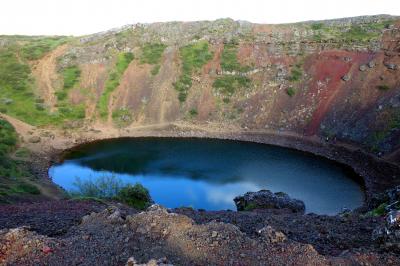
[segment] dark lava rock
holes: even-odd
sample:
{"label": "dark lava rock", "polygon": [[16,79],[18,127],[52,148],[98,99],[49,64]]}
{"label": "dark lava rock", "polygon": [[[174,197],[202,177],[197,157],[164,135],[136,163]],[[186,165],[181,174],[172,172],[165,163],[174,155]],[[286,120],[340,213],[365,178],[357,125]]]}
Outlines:
{"label": "dark lava rock", "polygon": [[385,64],[386,67],[391,70],[396,70],[397,69],[397,65],[392,63],[389,63]]}
{"label": "dark lava rock", "polygon": [[386,222],[384,226],[377,227],[373,232],[372,238],[378,243],[380,244],[382,248],[392,251],[396,252],[400,252],[400,211],[394,210],[388,213],[386,217]]}
{"label": "dark lava rock", "polygon": [[261,190],[257,192],[248,192],[242,196],[235,197],[234,200],[238,211],[250,210],[257,209],[289,209],[293,212],[305,212],[305,206],[303,202],[299,200],[290,198],[286,193],[281,192],[273,193],[268,190]]}

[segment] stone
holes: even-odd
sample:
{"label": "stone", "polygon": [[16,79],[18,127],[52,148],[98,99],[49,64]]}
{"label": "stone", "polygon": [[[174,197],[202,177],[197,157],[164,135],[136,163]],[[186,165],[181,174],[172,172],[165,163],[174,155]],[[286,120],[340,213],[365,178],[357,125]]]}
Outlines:
{"label": "stone", "polygon": [[343,76],[342,75],[341,79],[346,82],[350,80],[351,76],[350,78],[350,75],[347,74]]}
{"label": "stone", "polygon": [[303,202],[299,200],[290,198],[286,193],[281,192],[273,193],[268,190],[261,190],[257,192],[248,192],[242,196],[235,197],[234,200],[238,211],[249,211],[255,209],[288,209],[294,212],[305,212],[305,206]]}
{"label": "stone", "polygon": [[383,248],[395,252],[400,252],[400,210],[392,210],[387,214],[384,226],[380,226],[374,229],[372,235],[372,239],[379,244]]}
{"label": "stone", "polygon": [[33,136],[31,137],[27,140],[31,143],[39,143],[41,140],[42,139],[38,136]]}
{"label": "stone", "polygon": [[270,226],[266,226],[256,232],[260,235],[262,236],[267,243],[272,243],[272,244],[276,243],[280,243],[286,241],[287,239],[287,237],[281,232],[276,230]]}
{"label": "stone", "polygon": [[369,69],[370,68],[374,68],[376,64],[374,61],[370,61],[368,64]]}
{"label": "stone", "polygon": [[385,65],[388,69],[393,70],[397,70],[397,65],[392,63],[386,63]]}
{"label": "stone", "polygon": [[359,69],[362,73],[363,72],[367,70],[367,66],[365,65],[360,65]]}

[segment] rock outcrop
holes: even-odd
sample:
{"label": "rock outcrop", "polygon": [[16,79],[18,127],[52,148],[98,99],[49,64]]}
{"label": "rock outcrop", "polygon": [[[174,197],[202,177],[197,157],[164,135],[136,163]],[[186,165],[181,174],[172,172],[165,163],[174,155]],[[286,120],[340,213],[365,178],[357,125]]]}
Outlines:
{"label": "rock outcrop", "polygon": [[273,193],[268,190],[261,190],[257,192],[248,192],[242,196],[235,197],[234,200],[238,211],[252,210],[257,209],[288,209],[294,212],[305,212],[305,206],[303,202],[299,200],[290,198],[286,193],[281,192]]}

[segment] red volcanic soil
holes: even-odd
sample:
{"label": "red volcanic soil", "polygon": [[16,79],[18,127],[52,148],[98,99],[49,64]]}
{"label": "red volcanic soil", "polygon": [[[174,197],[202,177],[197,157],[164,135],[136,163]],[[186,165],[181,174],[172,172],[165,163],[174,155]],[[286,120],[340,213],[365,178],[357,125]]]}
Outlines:
{"label": "red volcanic soil", "polygon": [[[309,82],[310,94],[315,95],[317,104],[316,108],[313,114],[311,121],[305,131],[305,135],[313,135],[317,133],[322,120],[332,107],[335,98],[340,97],[343,92],[352,84],[352,80],[357,73],[359,65],[368,63],[373,58],[374,54],[366,52],[351,52],[335,50],[325,51],[312,56],[306,60],[304,67],[305,71],[312,77],[311,81]],[[341,79],[346,75],[350,75],[350,80],[346,82]]]}

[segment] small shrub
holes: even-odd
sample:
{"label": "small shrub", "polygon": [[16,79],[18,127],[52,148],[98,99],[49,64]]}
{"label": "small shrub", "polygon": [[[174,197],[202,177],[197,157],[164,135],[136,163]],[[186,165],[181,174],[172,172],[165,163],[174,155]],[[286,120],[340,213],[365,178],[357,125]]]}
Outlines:
{"label": "small shrub", "polygon": [[128,205],[140,210],[146,209],[147,207],[151,205],[152,201],[151,197],[148,190],[145,187],[138,183],[137,182],[134,186],[130,185],[127,185],[120,190],[116,198],[120,201]]}
{"label": "small shrub", "polygon": [[94,179],[82,180],[77,176],[74,183],[73,183],[77,190],[70,193],[75,196],[95,197],[98,198],[111,198],[118,194],[121,189],[122,189],[123,185],[122,181],[114,175],[104,175]]}
{"label": "small shrub", "polygon": [[220,77],[219,77],[215,80],[213,84],[213,88],[224,95],[225,96],[230,96],[234,94],[238,89],[246,88],[246,87],[250,86],[251,80],[248,78],[243,76],[235,75],[225,75]]}
{"label": "small shrub", "polygon": [[76,66],[71,66],[62,70],[62,72],[64,83],[64,89],[68,89],[73,88],[78,81],[80,77],[81,73],[80,69]]}
{"label": "small shrub", "polygon": [[239,62],[237,58],[237,53],[238,53],[237,49],[238,45],[234,43],[229,43],[231,44],[226,44],[224,45],[224,49],[221,56],[221,68],[226,71],[230,71],[245,72],[249,71],[250,67],[248,66],[242,66]]}
{"label": "small shrub", "polygon": [[166,45],[164,44],[146,44],[142,49],[142,55],[140,59],[140,61],[143,65],[145,63],[152,64],[158,64],[160,61],[163,53],[166,47]]}
{"label": "small shrub", "polygon": [[290,97],[294,96],[296,92],[294,88],[291,87],[287,88],[286,93],[287,91],[287,93]]}
{"label": "small shrub", "polygon": [[115,125],[119,127],[125,127],[131,124],[133,119],[132,114],[130,110],[125,108],[119,108],[121,109],[114,110],[112,114],[112,118]]}
{"label": "small shrub", "polygon": [[192,117],[194,117],[198,115],[198,113],[197,109],[193,108],[189,111],[189,115]]}
{"label": "small shrub", "polygon": [[383,203],[376,208],[367,213],[370,216],[381,216],[385,214],[386,212],[387,203]]}
{"label": "small shrub", "polygon": [[291,75],[289,76],[288,80],[292,82],[295,82],[300,80],[302,76],[302,71],[300,67],[298,66],[294,66],[296,67],[293,67],[291,71]]}
{"label": "small shrub", "polygon": [[151,71],[151,74],[154,76],[158,74],[160,69],[160,65],[158,64],[154,66]]}
{"label": "small shrub", "polygon": [[311,29],[314,30],[321,30],[324,26],[324,24],[322,23],[314,23],[311,25]]}
{"label": "small shrub", "polygon": [[377,86],[378,89],[382,91],[386,91],[390,89],[390,87],[388,85],[384,84],[385,85],[381,85]]}

